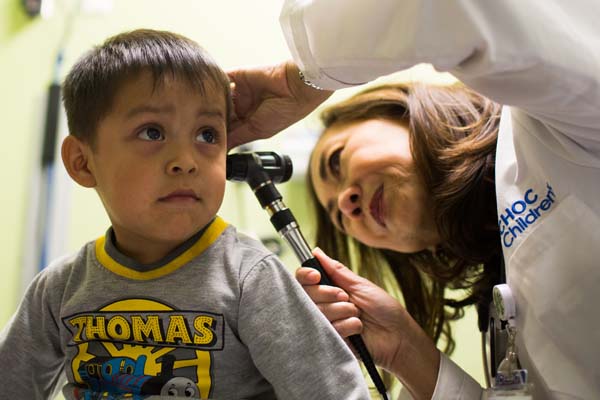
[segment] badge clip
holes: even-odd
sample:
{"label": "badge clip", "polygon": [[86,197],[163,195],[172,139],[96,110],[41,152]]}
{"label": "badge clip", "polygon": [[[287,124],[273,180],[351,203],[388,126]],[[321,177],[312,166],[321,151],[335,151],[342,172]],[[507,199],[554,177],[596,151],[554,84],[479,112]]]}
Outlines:
{"label": "badge clip", "polygon": [[504,284],[494,286],[493,291],[493,304],[498,318],[502,323],[507,334],[507,346],[505,356],[497,368],[492,387],[484,391],[484,399],[493,400],[500,400],[509,397],[515,400],[532,400],[532,384],[528,383],[527,378],[527,370],[521,368],[517,354],[516,339],[517,332],[516,325],[516,303],[509,286]]}

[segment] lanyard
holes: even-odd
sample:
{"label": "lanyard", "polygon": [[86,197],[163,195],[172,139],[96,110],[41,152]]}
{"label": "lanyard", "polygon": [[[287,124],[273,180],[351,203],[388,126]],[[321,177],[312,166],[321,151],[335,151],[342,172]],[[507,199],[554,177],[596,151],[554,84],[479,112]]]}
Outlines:
{"label": "lanyard", "polygon": [[[521,367],[517,354],[516,337],[517,333],[516,322],[517,309],[515,299],[510,288],[506,283],[506,275],[503,257],[500,257],[501,274],[499,279],[503,282],[493,286],[492,297],[492,302],[489,307],[489,313],[487,317],[489,321],[488,328],[490,339],[490,375],[493,379],[493,383],[484,391],[484,398],[489,400],[502,399],[507,397],[531,400],[532,385],[527,381],[527,370]],[[486,375],[488,375],[485,339],[483,353],[486,366]],[[486,333],[482,331],[482,338],[485,338]],[[480,320],[479,325],[483,325]]]}

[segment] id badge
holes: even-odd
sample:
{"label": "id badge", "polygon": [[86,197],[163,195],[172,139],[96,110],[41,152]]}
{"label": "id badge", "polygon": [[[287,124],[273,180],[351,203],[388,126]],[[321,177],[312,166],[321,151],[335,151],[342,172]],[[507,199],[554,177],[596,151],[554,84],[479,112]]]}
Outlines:
{"label": "id badge", "polygon": [[523,386],[516,388],[507,388],[497,387],[489,388],[484,390],[483,399],[486,400],[533,400],[532,393],[532,388],[531,384],[524,384]]}
{"label": "id badge", "polygon": [[516,327],[514,321],[516,310],[514,299],[508,285],[495,285],[493,292],[494,303],[496,314],[499,320],[507,322],[504,329],[506,333],[506,344],[505,357],[499,364],[495,370],[493,386],[485,390],[483,399],[488,400],[532,400],[533,385],[528,382],[527,370],[520,367],[518,358],[515,338],[516,336]]}
{"label": "id badge", "polygon": [[517,369],[512,371],[512,376],[508,377],[501,373],[496,376],[495,382],[493,387],[484,390],[484,394],[483,399],[488,400],[533,400],[532,393],[533,387],[531,383],[527,383],[527,370],[523,369]]}

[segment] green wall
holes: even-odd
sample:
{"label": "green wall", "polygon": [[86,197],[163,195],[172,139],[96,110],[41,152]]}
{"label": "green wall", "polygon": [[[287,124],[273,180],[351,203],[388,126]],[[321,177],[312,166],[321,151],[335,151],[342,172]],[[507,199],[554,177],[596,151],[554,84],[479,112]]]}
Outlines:
{"label": "green wall", "polygon": [[[3,277],[0,281],[0,327],[6,323],[14,311],[21,295],[21,263],[23,258],[25,227],[30,193],[30,179],[36,165],[34,159],[39,151],[46,89],[51,79],[55,53],[67,20],[66,16],[76,2],[72,0],[55,0],[55,13],[50,19],[28,18],[21,9],[21,0],[0,0],[0,118],[4,131],[0,162],[0,180],[3,184],[0,217],[4,229],[0,230],[0,266]],[[198,41],[226,68],[238,65],[265,64],[290,57],[277,21],[282,0],[168,0],[114,0],[112,12],[106,15],[78,14],[73,21],[72,33],[66,45],[66,56],[62,75],[84,51],[113,34],[141,27],[176,31]],[[71,208],[65,223],[65,246],[68,251],[76,251],[86,242],[103,234],[109,224],[95,192],[72,185],[69,193]],[[228,185],[225,203],[220,213],[225,219],[258,236],[275,236],[267,217],[245,186]],[[456,326],[458,349],[455,360],[481,380],[482,374],[478,342],[473,315],[469,315]],[[305,226],[306,233],[310,233],[311,219],[306,213],[301,180],[284,186],[282,191],[288,203]],[[424,66],[400,75],[401,79],[447,80]],[[314,120],[297,124],[296,131],[317,129]],[[296,267],[294,256],[288,250],[283,257],[290,270]],[[274,150],[286,138],[282,135],[272,142]],[[335,94],[334,100],[349,95],[351,89]]]}

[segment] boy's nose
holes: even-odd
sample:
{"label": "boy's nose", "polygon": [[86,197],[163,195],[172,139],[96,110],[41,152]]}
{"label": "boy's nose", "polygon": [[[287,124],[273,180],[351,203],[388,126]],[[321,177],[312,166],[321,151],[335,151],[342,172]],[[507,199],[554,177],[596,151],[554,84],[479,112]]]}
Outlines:
{"label": "boy's nose", "polygon": [[186,174],[193,174],[197,172],[198,168],[197,164],[191,155],[184,154],[180,154],[170,161],[167,165],[167,173],[175,175]]}
{"label": "boy's nose", "polygon": [[361,207],[362,193],[359,187],[355,185],[348,187],[341,191],[338,197],[338,206],[341,212],[348,218],[353,219],[360,217],[362,213]]}

